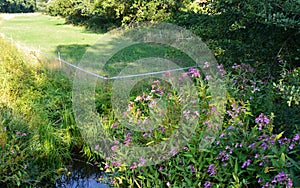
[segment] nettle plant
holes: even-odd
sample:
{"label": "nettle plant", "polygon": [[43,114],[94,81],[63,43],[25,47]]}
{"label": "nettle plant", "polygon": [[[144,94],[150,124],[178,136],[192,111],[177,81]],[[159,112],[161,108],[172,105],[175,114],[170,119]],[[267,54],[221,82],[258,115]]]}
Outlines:
{"label": "nettle plant", "polygon": [[[212,76],[203,77],[198,69],[191,69],[181,78],[190,77],[197,89],[199,99],[198,103],[202,111],[182,114],[199,120],[196,128],[187,144],[179,150],[173,150],[173,157],[160,163],[144,166],[146,159],[141,158],[138,164],[134,163],[129,166],[125,166],[112,157],[99,167],[113,175],[108,177],[111,183],[116,187],[195,187],[292,187],[300,184],[295,180],[299,179],[300,145],[299,134],[294,134],[292,138],[285,138],[283,132],[279,134],[273,134],[273,115],[259,114],[256,118],[252,115],[250,101],[237,100],[228,94],[226,110],[223,125],[219,132],[215,134],[212,144],[204,149],[200,145],[202,140],[212,139],[204,135],[205,130],[213,126],[210,117],[216,116],[216,105],[211,103],[211,95],[207,82]],[[123,115],[133,122],[143,125],[147,124],[149,114],[161,112],[163,117],[160,125],[151,132],[137,132],[131,131],[113,118],[103,121],[109,133],[119,139],[116,144],[123,144],[129,147],[133,144],[138,144],[142,146],[151,146],[167,139],[177,127],[179,112],[181,98],[176,91],[166,83],[157,79],[153,83],[149,92],[133,97]],[[159,104],[157,107],[157,100],[164,100],[167,107],[165,111],[161,111]],[[225,77],[225,71],[221,64],[218,71]],[[112,146],[110,150],[114,151],[116,147]],[[229,77],[227,81],[233,82]],[[209,66],[205,64],[204,68]]]}

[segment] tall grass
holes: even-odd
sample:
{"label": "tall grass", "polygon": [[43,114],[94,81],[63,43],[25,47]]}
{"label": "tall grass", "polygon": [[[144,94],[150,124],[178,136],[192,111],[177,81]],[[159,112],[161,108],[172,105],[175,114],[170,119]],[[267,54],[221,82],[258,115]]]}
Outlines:
{"label": "tall grass", "polygon": [[54,69],[50,70],[42,63],[40,59],[32,55],[24,54],[17,49],[12,43],[0,38],[0,99],[0,173],[0,187],[5,186],[12,187],[24,185],[35,185],[54,180],[62,171],[64,164],[71,159],[71,151],[82,144],[79,134],[75,126],[71,109],[71,82],[60,72]]}

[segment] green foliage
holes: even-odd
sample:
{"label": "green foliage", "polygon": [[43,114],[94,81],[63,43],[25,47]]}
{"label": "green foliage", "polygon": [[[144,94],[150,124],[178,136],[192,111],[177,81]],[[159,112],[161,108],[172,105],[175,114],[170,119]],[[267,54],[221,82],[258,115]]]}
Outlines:
{"label": "green foliage", "polygon": [[37,0],[36,3],[36,8],[38,12],[46,12],[48,4],[51,0]]}
{"label": "green foliage", "polygon": [[263,68],[262,76],[275,75],[280,69],[277,63],[278,58],[287,60],[291,66],[297,66],[300,60],[299,53],[300,45],[299,40],[300,22],[299,1],[295,0],[291,0],[287,1],[283,0],[248,0],[244,1],[232,0],[219,0],[209,1],[200,4],[190,0],[181,1],[171,0],[173,1],[158,0],[150,1],[132,0],[128,1],[120,0],[102,0],[92,1],[78,0],[74,1],[66,0],[53,0],[49,7],[49,13],[53,15],[60,15],[67,18],[71,23],[79,23],[91,28],[109,28],[145,21],[155,22],[170,21],[190,29],[204,40],[214,52],[220,63],[222,63],[227,67],[233,65],[233,63],[249,63],[253,66],[259,64]]}
{"label": "green foliage", "polygon": [[190,0],[181,1],[175,0],[168,1],[162,0],[147,1],[137,0],[132,0],[128,1],[122,0],[100,0],[94,1],[78,0],[74,1],[66,0],[55,0],[50,3],[48,9],[48,13],[52,15],[59,15],[67,18],[70,22],[83,24],[91,28],[95,27],[102,28],[106,28],[124,25],[127,25],[132,23],[145,21],[158,22],[165,21],[171,18],[173,13],[185,8],[193,2]]}
{"label": "green foliage", "polygon": [[87,0],[56,0],[50,2],[47,10],[50,15],[57,16],[61,16],[66,18],[72,23],[80,23],[86,20],[90,13],[90,9],[89,4]]}
{"label": "green foliage", "polygon": [[300,98],[300,69],[299,67],[291,71],[285,68],[286,64],[285,62],[283,66],[283,71],[281,75],[281,79],[278,80],[278,83],[275,83],[273,84],[276,90],[280,92],[277,92],[282,99],[287,102],[287,103],[289,107],[293,105],[299,106]]}
{"label": "green foliage", "polygon": [[[202,112],[193,116],[199,118],[199,123],[188,144],[174,155],[171,159],[155,165],[145,167],[140,164],[133,164],[129,167],[124,167],[116,161],[108,161],[99,168],[113,173],[112,184],[121,187],[135,186],[140,187],[200,187],[212,185],[222,187],[255,187],[269,184],[279,187],[283,184],[289,188],[292,180],[295,187],[300,186],[299,149],[299,68],[294,69],[299,63],[299,1],[292,0],[288,1],[278,0],[249,1],[221,0],[207,2],[205,8],[189,1],[133,1],[111,0],[87,1],[83,0],[70,1],[56,0],[47,7],[50,14],[66,17],[72,23],[86,23],[90,27],[96,27],[103,24],[107,27],[125,25],[138,21],[164,21],[169,20],[191,29],[209,45],[217,57],[224,65],[218,67],[227,82],[227,110],[221,132],[217,136],[210,148],[199,150],[199,144],[203,139],[203,131],[212,126],[209,117],[214,117],[214,105],[209,103],[210,95],[207,84],[200,75],[192,77],[196,87]],[[2,148],[0,168],[5,173],[0,183],[16,185],[27,184],[33,179],[39,181],[45,177],[54,177],[57,171],[70,156],[70,150],[81,148],[88,157],[101,160],[102,156],[95,157],[96,152],[84,144],[76,127],[71,108],[71,84],[63,75],[33,66],[10,45],[3,42],[0,46],[1,53],[0,60],[1,65],[0,74],[1,91],[0,142]],[[136,124],[147,121],[147,117],[152,113],[156,119],[163,119],[158,128],[149,133],[131,131],[119,122],[111,111],[110,97],[111,91],[110,84],[96,89],[96,105],[103,127],[121,143],[128,145],[137,144],[144,146],[151,146],[166,140],[178,126],[180,111],[180,95],[165,83],[156,81],[152,89],[140,90],[138,86],[132,91],[125,117]],[[159,118],[160,105],[150,108],[157,101],[163,101],[167,108],[165,119]],[[131,50],[126,49],[116,56],[129,55],[134,60],[139,58],[144,54],[136,54]],[[282,64],[277,61],[286,62],[282,74],[278,74]],[[112,64],[107,63],[108,71],[118,69]],[[280,183],[275,179],[280,176],[286,180]],[[156,53],[149,45],[143,48]],[[29,159],[35,157],[35,161],[29,164]],[[163,50],[154,46],[160,52],[164,54]],[[292,67],[287,69],[287,64]]]}
{"label": "green foliage", "polygon": [[255,1],[249,0],[244,1],[232,0],[215,0],[206,2],[202,10],[196,13],[192,11],[178,13],[174,16],[173,21],[178,24],[189,28],[204,40],[214,52],[219,62],[224,64],[226,67],[231,66],[235,63],[239,64],[244,63],[248,63],[254,66],[259,64],[262,72],[260,73],[262,77],[272,75],[276,76],[276,73],[281,70],[277,62],[278,58],[288,61],[290,65],[295,67],[299,65],[299,53],[300,45],[299,40],[300,22],[299,1],[295,0],[286,1],[284,0],[271,0]]}
{"label": "green foliage", "polygon": [[[272,185],[276,187],[282,187],[284,184],[286,187],[299,186],[298,182],[300,169],[299,164],[300,139],[298,134],[294,134],[288,138],[283,136],[284,132],[277,134],[273,133],[273,122],[274,114],[268,116],[262,113],[256,116],[252,114],[251,104],[256,99],[254,98],[245,102],[237,93],[233,93],[237,99],[228,95],[227,100],[227,110],[221,131],[215,135],[215,139],[211,146],[204,149],[199,149],[203,139],[207,140],[211,137],[203,137],[203,131],[212,127],[213,125],[209,118],[215,116],[215,112],[213,104],[209,104],[210,94],[205,82],[199,76],[193,77],[194,83],[198,89],[200,100],[200,108],[204,110],[199,115],[199,123],[194,133],[190,137],[189,143],[178,151],[176,151],[173,157],[159,164],[148,166],[133,163],[129,166],[124,166],[116,159],[112,157],[104,164],[99,166],[101,169],[114,174],[110,179],[113,186],[118,187],[128,186],[139,187],[216,187],[254,187]],[[177,128],[176,118],[171,118],[180,116],[176,114],[178,102],[176,95],[167,85],[160,81],[153,81],[152,90],[146,91],[136,97],[132,97],[126,112],[127,119],[135,123],[139,122],[145,126],[144,122],[147,118],[149,114],[157,112],[151,111],[154,99],[158,97],[161,100],[165,100],[167,106],[171,104],[171,111],[167,110],[167,119],[164,119],[159,128],[155,129],[148,133],[131,131],[126,128],[123,124],[119,122],[110,114],[102,119],[103,125],[108,132],[116,137],[118,143],[124,143],[129,147],[136,144],[144,146],[151,146],[168,139],[173,130]],[[241,81],[250,77],[242,72],[238,73],[233,73],[240,68],[235,67],[232,74],[237,74],[233,79],[229,78],[230,83],[235,79],[237,80],[238,90],[239,94],[243,94],[252,93],[253,89],[250,83]],[[118,146],[117,142],[116,145],[111,147],[112,152],[116,152]],[[242,69],[248,69],[252,67],[243,65]],[[191,71],[187,74],[191,76],[196,71],[190,70]],[[154,109],[160,111],[160,107],[156,105]],[[234,86],[230,92],[236,90]],[[168,91],[172,94],[165,95]],[[283,177],[279,180],[278,176]],[[222,67],[219,70],[223,72]],[[162,158],[166,156],[158,156]]]}
{"label": "green foliage", "polygon": [[298,53],[297,51],[300,47],[297,41],[299,37],[300,19],[300,6],[299,1],[293,0],[289,1],[281,0],[235,1],[219,0],[208,2],[211,7],[210,12],[211,18],[217,20],[211,24],[218,24],[213,26],[217,36],[215,39],[220,47],[224,50],[224,55],[220,56],[220,60],[226,63],[234,62],[239,63],[244,62],[248,62],[253,65],[257,62],[261,63],[260,68],[264,69],[264,72],[274,73],[274,71],[278,71],[277,60],[279,57],[289,61],[294,66],[299,64]]}
{"label": "green foliage", "polygon": [[300,100],[299,95],[300,97],[300,80],[299,67],[294,69],[288,68],[288,64],[285,62],[280,62],[282,69],[281,75],[280,79],[273,83],[272,90],[274,94],[275,100],[274,106],[274,110],[272,110],[276,112],[275,123],[276,121],[276,131],[278,132],[285,131],[286,135],[291,135],[295,131],[300,131],[300,108],[299,104]]}
{"label": "green foliage", "polygon": [[72,149],[76,149],[76,147],[81,147],[82,141],[76,128],[71,111],[71,85],[68,79],[54,70],[50,71],[43,66],[33,54],[24,55],[9,42],[0,39],[0,73],[1,88],[0,109],[0,132],[1,136],[0,167],[1,174],[0,181],[0,185],[13,187],[17,186],[34,185],[39,185],[48,181],[53,182],[58,175],[63,171],[60,168],[70,159]]}
{"label": "green foliage", "polygon": [[22,13],[34,12],[36,9],[36,0],[1,0],[0,5],[0,12],[9,13],[17,13],[24,12]]}

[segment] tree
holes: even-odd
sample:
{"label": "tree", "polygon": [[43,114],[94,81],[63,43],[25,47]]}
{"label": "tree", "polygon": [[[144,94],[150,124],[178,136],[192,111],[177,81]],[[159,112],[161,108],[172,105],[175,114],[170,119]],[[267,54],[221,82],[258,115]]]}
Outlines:
{"label": "tree", "polygon": [[25,13],[30,12],[34,12],[36,9],[36,0],[2,0],[0,3],[0,12],[11,13],[21,13],[21,12]]}

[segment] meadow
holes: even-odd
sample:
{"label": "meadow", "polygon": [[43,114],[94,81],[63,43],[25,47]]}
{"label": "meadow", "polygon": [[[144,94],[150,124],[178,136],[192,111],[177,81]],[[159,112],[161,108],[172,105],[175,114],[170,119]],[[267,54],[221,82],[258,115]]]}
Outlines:
{"label": "meadow", "polygon": [[74,63],[79,62],[88,47],[94,44],[101,35],[96,33],[90,32],[82,27],[74,27],[70,25],[65,24],[65,19],[58,17],[53,17],[39,13],[30,13],[26,14],[9,14],[11,15],[9,19],[5,21],[0,25],[1,31],[7,38],[12,38],[16,42],[18,41],[30,49],[39,50],[47,55],[56,56],[59,51],[61,55],[65,59],[74,62]]}
{"label": "meadow", "polygon": [[[95,33],[85,28],[66,24],[64,19],[36,13],[32,14],[15,14],[8,20],[2,20],[0,30],[6,37],[0,39],[0,80],[1,86],[0,113],[0,187],[33,187],[54,186],[56,180],[63,174],[67,173],[64,167],[69,163],[74,154],[80,154],[108,175],[97,181],[104,181],[112,187],[282,187],[300,187],[300,155],[299,120],[300,68],[289,68],[287,61],[278,60],[280,70],[277,78],[269,79],[260,76],[262,71],[259,66],[242,63],[227,66],[220,64],[216,67],[218,76],[222,78],[226,95],[224,118],[209,148],[200,149],[199,143],[210,138],[203,136],[206,129],[212,129],[218,106],[214,103],[208,80],[217,75],[205,75],[200,68],[191,68],[181,75],[164,74],[165,81],[157,79],[139,83],[130,94],[124,115],[134,125],[147,125],[148,118],[154,115],[154,122],[159,122],[159,126],[147,132],[134,131],[130,129],[118,119],[112,110],[111,98],[112,94],[112,82],[98,82],[95,94],[95,105],[102,128],[110,135],[116,137],[109,148],[112,155],[110,159],[105,158],[99,150],[99,145],[91,146],[84,140],[76,124],[72,105],[73,79],[60,68],[48,66],[58,62],[45,54],[54,56],[59,52],[63,58],[75,64],[79,63],[86,50],[101,37],[104,33]],[[143,147],[153,146],[169,139],[179,127],[180,115],[184,116],[184,121],[188,126],[197,120],[193,134],[182,133],[183,137],[189,137],[189,142],[177,151],[170,147],[170,154],[165,156],[157,150],[157,158],[170,157],[169,159],[153,165],[145,166],[147,159],[137,158],[138,162],[125,166],[118,155],[121,150],[137,145]],[[157,56],[177,59],[180,66],[191,66],[194,62],[182,53],[171,48],[149,45],[136,45],[117,53],[107,66],[107,74],[116,75],[129,63],[140,58]],[[189,81],[195,88],[197,98],[190,97],[189,88],[181,87],[169,87],[172,80],[179,79],[183,81]],[[42,54],[30,53],[16,47],[15,40],[27,48],[40,50]],[[190,107],[197,103],[194,112],[187,111],[184,99],[188,99]],[[203,68],[209,70],[212,65],[208,62]],[[169,140],[173,144],[177,144],[176,140]],[[8,39],[13,37],[14,43]]]}

